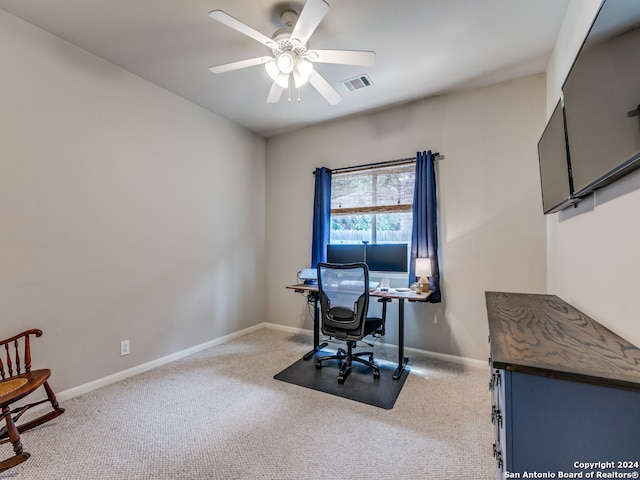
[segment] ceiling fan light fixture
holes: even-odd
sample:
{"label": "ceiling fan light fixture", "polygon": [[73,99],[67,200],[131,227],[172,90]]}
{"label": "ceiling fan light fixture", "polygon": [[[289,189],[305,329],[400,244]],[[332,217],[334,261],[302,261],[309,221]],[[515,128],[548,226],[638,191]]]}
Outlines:
{"label": "ceiling fan light fixture", "polygon": [[295,88],[299,88],[308,82],[308,78],[304,79],[299,73],[297,70],[294,70],[293,75]]}
{"label": "ceiling fan light fixture", "polygon": [[271,79],[275,81],[280,73],[280,71],[276,63],[275,59],[274,59],[266,63],[265,64],[265,68],[267,73]]}
{"label": "ceiling fan light fixture", "polygon": [[293,72],[294,78],[295,87],[298,88],[309,82],[309,78],[313,71],[313,67],[312,63],[304,59],[299,58],[296,64],[296,66]]}
{"label": "ceiling fan light fixture", "polygon": [[284,73],[280,73],[274,80],[276,84],[283,88],[288,88],[289,86],[289,74]]}
{"label": "ceiling fan light fixture", "polygon": [[296,63],[297,55],[290,51],[284,51],[277,57],[276,61],[278,69],[283,73],[288,74],[292,72]]}
{"label": "ceiling fan light fixture", "polygon": [[297,63],[296,68],[300,75],[304,78],[308,80],[309,77],[313,71],[313,64],[309,61],[304,59],[300,59]]}

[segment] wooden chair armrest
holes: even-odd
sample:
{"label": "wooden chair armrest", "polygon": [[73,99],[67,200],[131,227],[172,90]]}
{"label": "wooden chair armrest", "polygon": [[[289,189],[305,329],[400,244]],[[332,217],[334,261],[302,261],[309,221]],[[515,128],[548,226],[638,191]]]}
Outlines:
{"label": "wooden chair armrest", "polygon": [[39,329],[30,329],[14,336],[10,338],[2,340],[0,340],[0,345],[9,343],[14,341],[20,338],[30,335],[34,335],[38,337],[42,336],[43,332]]}

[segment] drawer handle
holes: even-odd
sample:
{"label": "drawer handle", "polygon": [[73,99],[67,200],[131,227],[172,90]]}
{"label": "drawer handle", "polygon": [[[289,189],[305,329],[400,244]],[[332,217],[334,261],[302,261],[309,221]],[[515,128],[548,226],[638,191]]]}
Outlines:
{"label": "drawer handle", "polygon": [[500,409],[499,409],[494,406],[492,408],[491,418],[492,424],[496,424],[500,427],[502,427],[502,417]]}
{"label": "drawer handle", "polygon": [[501,381],[501,377],[500,370],[494,370],[496,371],[492,374],[491,379],[489,383],[489,390],[492,391],[495,387],[500,385]]}
{"label": "drawer handle", "polygon": [[496,443],[493,443],[493,456],[495,457],[498,464],[498,467],[501,471],[503,466],[502,453],[501,449],[499,449]]}

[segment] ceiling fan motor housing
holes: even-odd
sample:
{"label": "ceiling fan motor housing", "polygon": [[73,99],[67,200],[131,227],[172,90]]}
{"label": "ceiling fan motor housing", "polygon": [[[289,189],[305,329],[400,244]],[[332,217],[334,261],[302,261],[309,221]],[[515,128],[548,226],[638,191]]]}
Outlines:
{"label": "ceiling fan motor housing", "polygon": [[[306,83],[313,68],[309,62],[304,60],[307,55],[307,44],[302,45],[299,40],[290,38],[298,18],[296,12],[287,10],[280,14],[285,27],[276,31],[272,37],[276,45],[271,49],[275,58],[273,62],[277,68],[277,73],[271,64],[264,65],[267,71],[274,81],[276,81],[284,87],[288,84],[288,75],[294,72],[296,86]],[[286,81],[282,75],[287,75]]]}

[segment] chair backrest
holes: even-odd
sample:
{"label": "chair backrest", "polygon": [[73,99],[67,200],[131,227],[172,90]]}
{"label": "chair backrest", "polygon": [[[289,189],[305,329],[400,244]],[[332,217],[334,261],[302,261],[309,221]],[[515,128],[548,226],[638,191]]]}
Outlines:
{"label": "chair backrest", "polygon": [[38,337],[42,336],[42,331],[38,329],[32,329],[19,334],[7,339],[0,340],[0,378],[4,380],[20,374],[30,372],[31,368],[30,335]]}
{"label": "chair backrest", "polygon": [[369,274],[366,263],[334,264],[320,262],[317,266],[317,276],[321,314],[321,328],[324,334],[347,340],[358,340],[363,338],[369,301]]}

